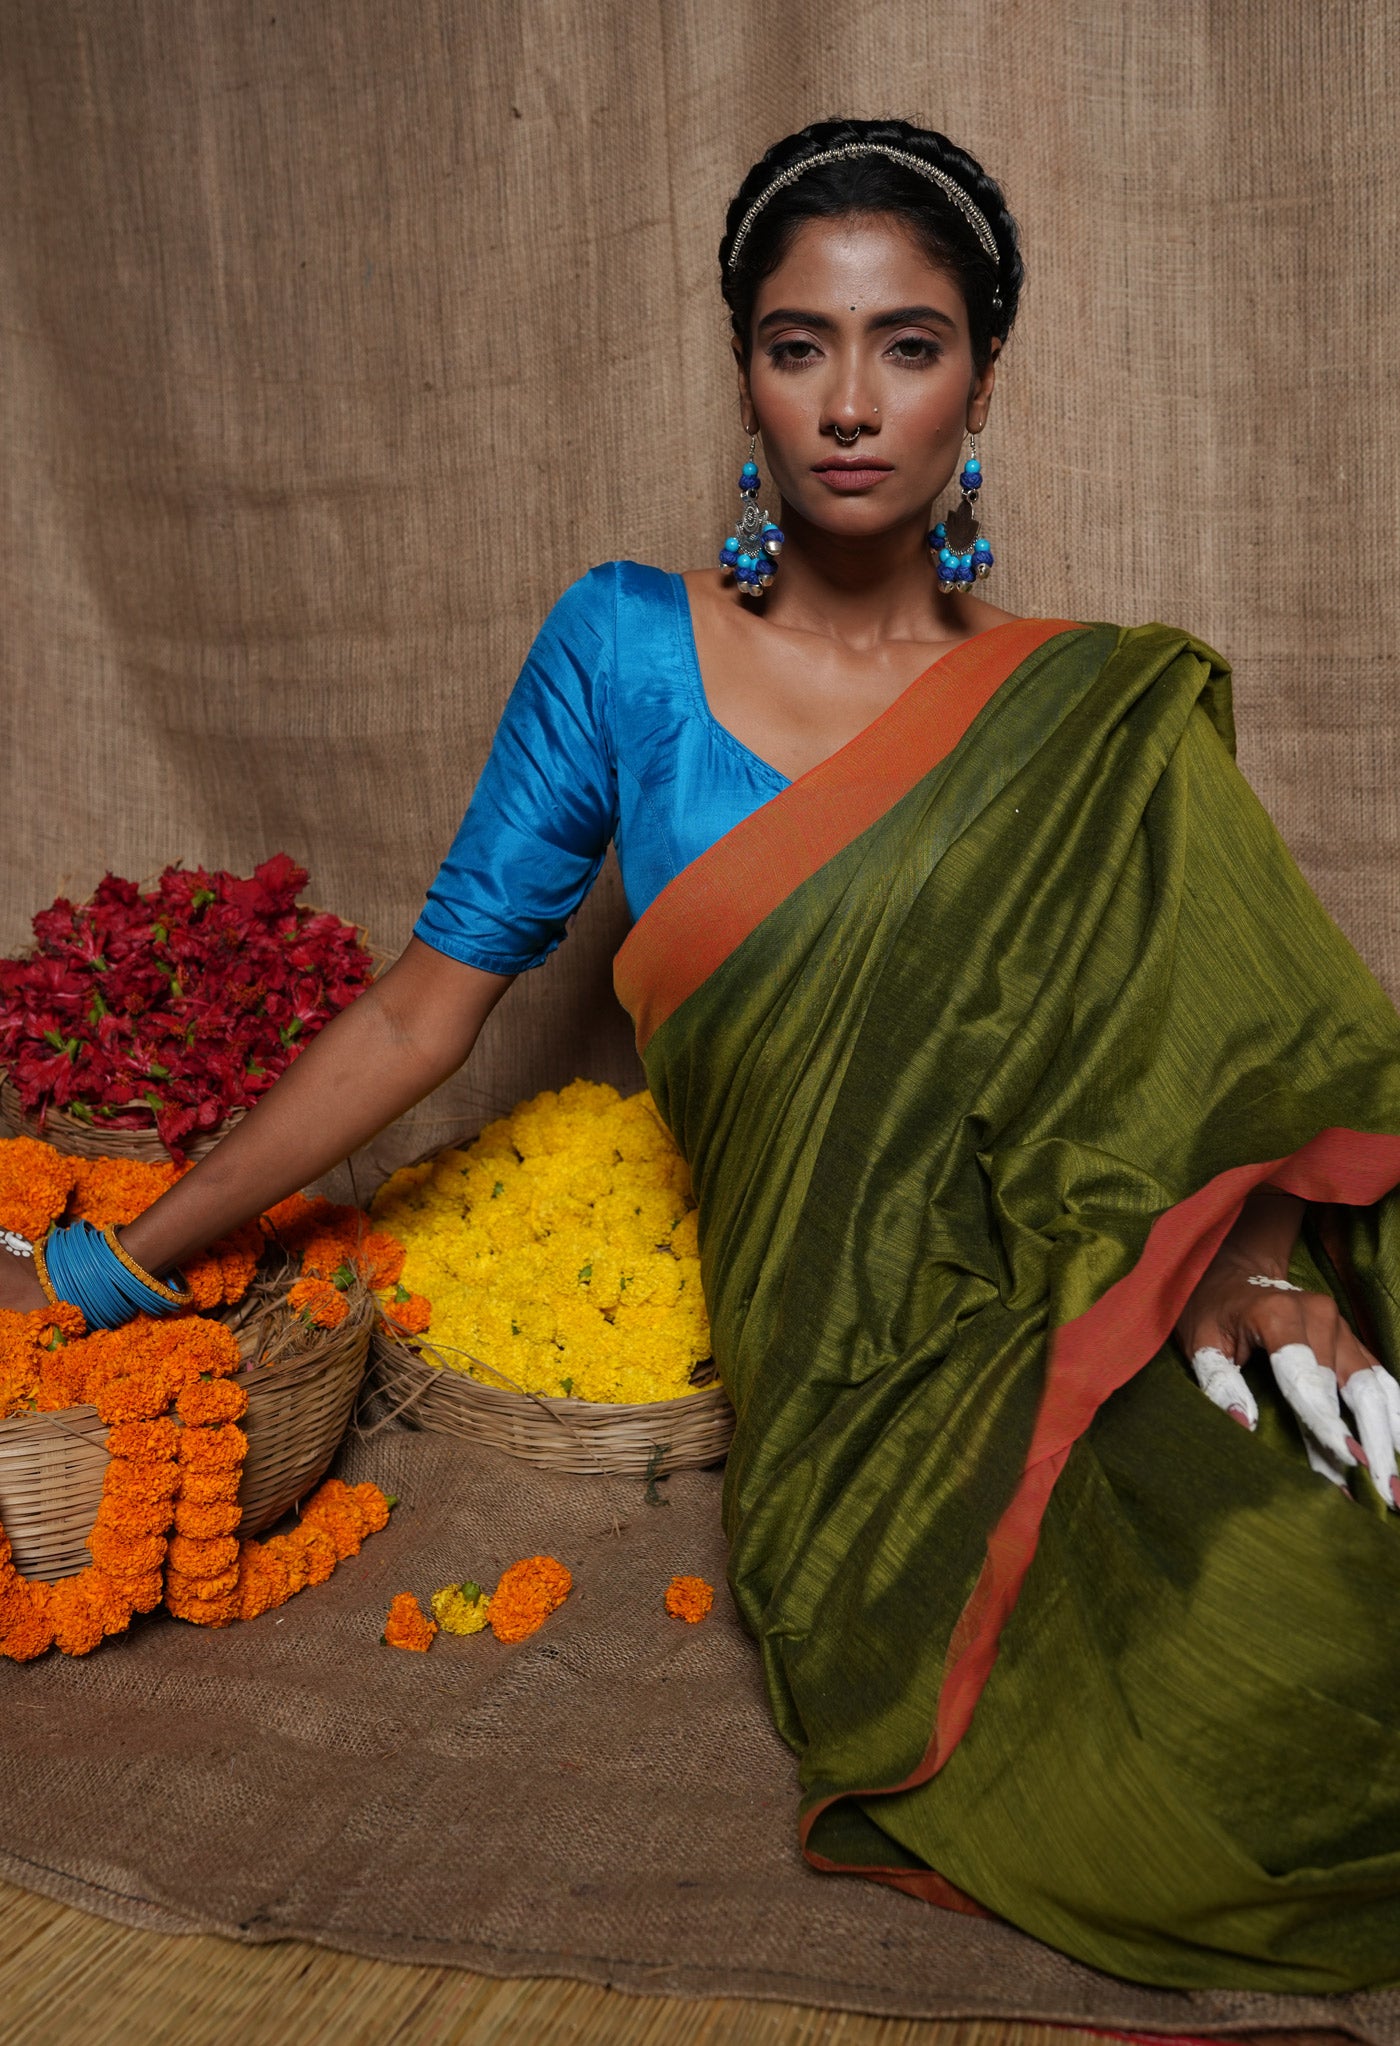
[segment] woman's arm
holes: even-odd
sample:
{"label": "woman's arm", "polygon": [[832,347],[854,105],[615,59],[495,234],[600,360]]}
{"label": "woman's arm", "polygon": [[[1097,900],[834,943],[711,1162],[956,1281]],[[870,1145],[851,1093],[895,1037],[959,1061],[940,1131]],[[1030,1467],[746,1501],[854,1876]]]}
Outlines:
{"label": "woman's arm", "polygon": [[[122,1245],[138,1264],[157,1276],[329,1170],[452,1074],[466,1060],[488,1015],[512,979],[454,961],[415,938],[391,968],[321,1032],[245,1118],[196,1167],[119,1235]],[[0,1307],[31,1309],[45,1304],[31,1263],[0,1256]]]}

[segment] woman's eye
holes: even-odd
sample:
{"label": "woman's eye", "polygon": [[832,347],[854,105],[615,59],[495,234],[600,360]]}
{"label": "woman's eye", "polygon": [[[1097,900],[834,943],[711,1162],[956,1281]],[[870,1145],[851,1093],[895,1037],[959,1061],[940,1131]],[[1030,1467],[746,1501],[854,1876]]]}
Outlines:
{"label": "woman's eye", "polygon": [[776,367],[797,366],[816,358],[819,352],[813,341],[802,339],[792,339],[775,342],[768,351],[770,362]]}
{"label": "woman's eye", "polygon": [[933,363],[939,359],[942,352],[938,344],[926,337],[911,335],[899,337],[892,345],[889,352],[897,361],[919,364]]}

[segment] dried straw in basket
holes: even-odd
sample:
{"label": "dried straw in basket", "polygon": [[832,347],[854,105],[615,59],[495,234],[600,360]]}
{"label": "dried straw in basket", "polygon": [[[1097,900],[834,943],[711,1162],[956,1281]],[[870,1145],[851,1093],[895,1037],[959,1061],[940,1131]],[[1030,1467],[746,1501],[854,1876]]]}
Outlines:
{"label": "dried straw in basket", "polygon": [[372,1340],[363,1433],[372,1433],[397,1418],[414,1427],[465,1437],[492,1446],[537,1465],[566,1472],[660,1477],[674,1470],[708,1465],[724,1459],[733,1433],[735,1413],[717,1382],[679,1398],[646,1403],[605,1403],[527,1393],[490,1366],[471,1361],[502,1379],[501,1387],[484,1384],[449,1366],[442,1350],[419,1338],[407,1343],[380,1318]]}
{"label": "dried straw in basket", "polygon": [[[243,1513],[240,1532],[251,1536],[276,1521],[314,1486],[327,1469],[350,1419],[366,1364],[375,1307],[373,1297],[357,1280],[347,1294],[348,1318],[335,1330],[310,1329],[284,1302],[290,1270],[263,1279],[229,1319],[238,1335],[250,1405],[243,1423],[248,1442],[239,1495]],[[21,1574],[50,1581],[77,1573],[91,1561],[85,1542],[97,1513],[107,1461],[106,1432],[93,1407],[85,1405],[50,1414],[27,1414],[0,1421],[0,1516]]]}

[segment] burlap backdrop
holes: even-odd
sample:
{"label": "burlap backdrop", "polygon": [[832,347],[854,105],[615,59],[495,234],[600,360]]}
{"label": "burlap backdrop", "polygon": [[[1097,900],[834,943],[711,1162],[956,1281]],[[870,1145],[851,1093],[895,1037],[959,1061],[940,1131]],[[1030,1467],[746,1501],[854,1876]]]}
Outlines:
{"label": "burlap backdrop", "polygon": [[[552,598],[591,562],[623,554],[678,567],[706,560],[732,508],[738,433],[714,257],[726,201],[754,154],[784,131],[829,112],[902,113],[950,130],[999,174],[1022,224],[1032,278],[984,447],[1000,603],[1026,611],[1185,623],[1236,661],[1244,765],[1322,897],[1393,992],[1400,989],[1394,886],[1400,825],[1394,637],[1397,13],[1385,0],[1056,4],[1035,0],[805,0],[723,9],[694,0],[335,0],[0,1],[5,841],[0,948],[17,948],[33,908],[113,867],[140,877],[172,858],[242,867],[282,847],[311,867],[312,892],[399,949],[466,800],[518,662]],[[610,869],[559,955],[512,990],[467,1074],[379,1147],[398,1158],[574,1071],[638,1080],[608,971],[626,912]]]}

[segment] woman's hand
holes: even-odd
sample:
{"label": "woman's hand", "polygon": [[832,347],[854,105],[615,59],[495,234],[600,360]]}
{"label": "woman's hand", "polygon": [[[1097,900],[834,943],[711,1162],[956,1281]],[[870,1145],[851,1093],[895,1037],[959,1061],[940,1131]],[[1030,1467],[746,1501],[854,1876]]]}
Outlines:
{"label": "woman's hand", "polygon": [[32,1258],[18,1254],[0,1243],[0,1310],[26,1313],[45,1307],[48,1303],[38,1280]]}
{"label": "woman's hand", "polygon": [[[1195,1288],[1177,1324],[1177,1336],[1205,1393],[1249,1429],[1257,1425],[1258,1407],[1240,1369],[1255,1348],[1265,1349],[1282,1395],[1299,1422],[1311,1468],[1346,1490],[1346,1471],[1363,1462],[1386,1506],[1400,1507],[1397,1453],[1400,1449],[1400,1385],[1355,1336],[1330,1295],[1310,1293],[1291,1285],[1285,1276],[1303,1207],[1295,1198],[1266,1188],[1251,1196],[1240,1219]],[[1354,1436],[1342,1416],[1343,1402],[1354,1420]]]}

